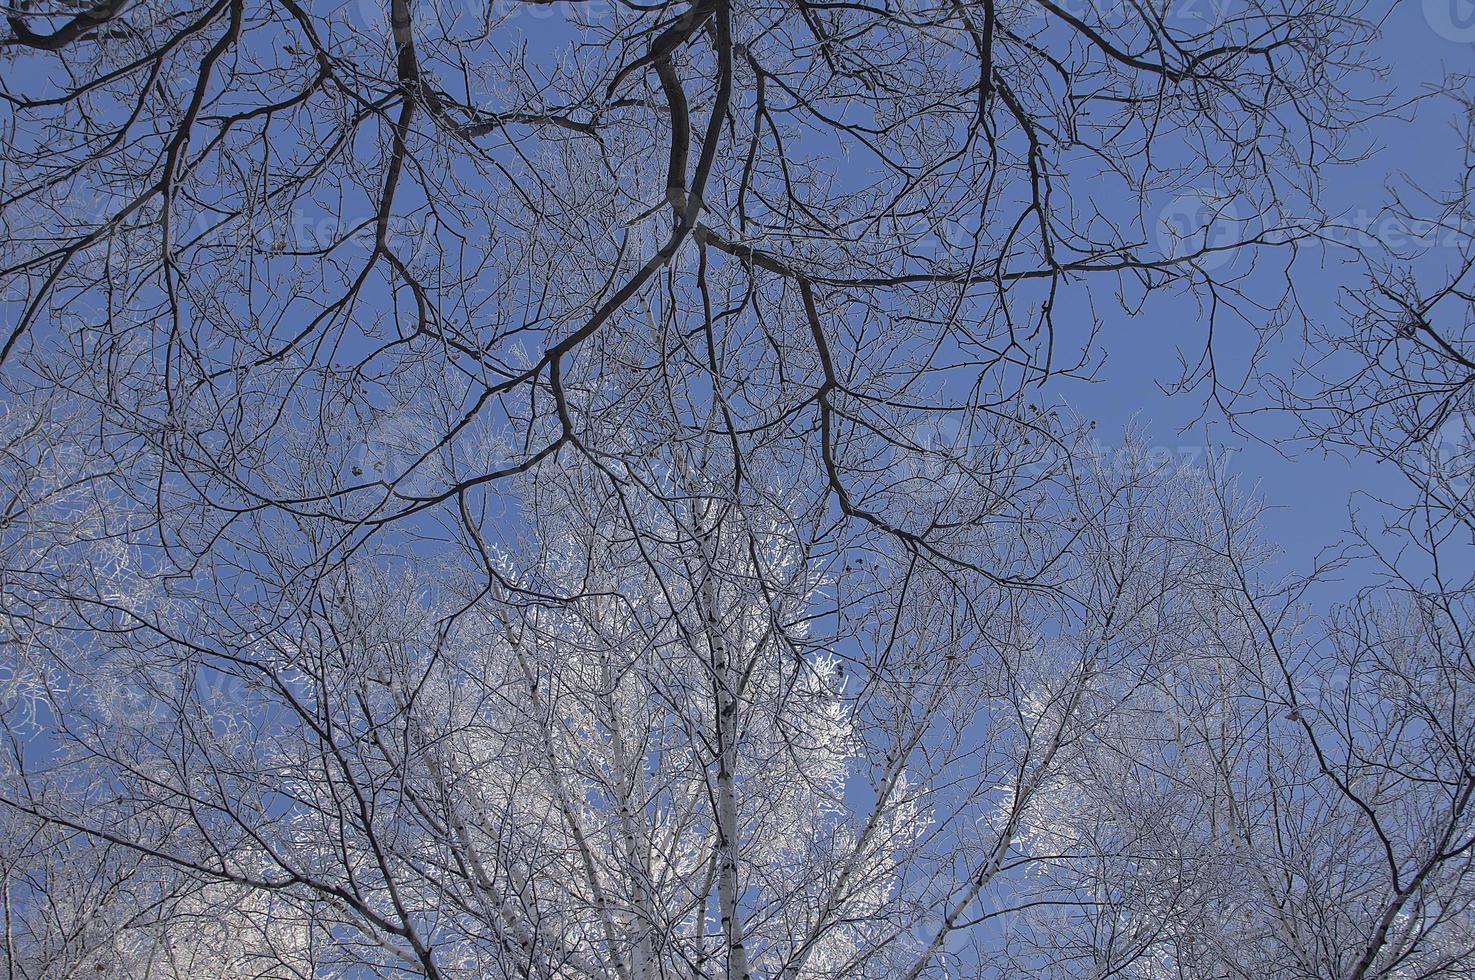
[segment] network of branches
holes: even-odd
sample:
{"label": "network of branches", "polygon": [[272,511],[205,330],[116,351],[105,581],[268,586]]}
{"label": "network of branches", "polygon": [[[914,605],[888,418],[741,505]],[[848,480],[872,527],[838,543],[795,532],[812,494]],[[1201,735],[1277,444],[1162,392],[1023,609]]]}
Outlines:
{"label": "network of branches", "polygon": [[[1475,250],[1470,155],[1448,190],[1390,191],[1386,214],[1437,228],[1448,263],[1374,246],[1346,249],[1345,317],[1302,325],[1300,255],[1337,237],[1321,199],[1324,174],[1368,159],[1362,127],[1402,105],[1378,74],[1380,8],[1339,0],[682,0],[348,0],[10,0],[0,50],[0,717],[0,955],[11,977],[866,980],[960,977],[1336,979],[1475,976],[1475,651],[1471,651]],[[1062,382],[1110,381],[1113,325],[1147,317],[1164,297],[1195,308],[1175,389],[1241,431],[1263,412],[1293,418],[1304,442],[1372,457],[1407,484],[1337,557],[1293,576],[1263,531],[1262,506],[1217,459],[1163,459],[1134,431],[1111,454],[1057,393]],[[1318,580],[1338,570],[1367,585],[1340,605],[1319,600]]]}

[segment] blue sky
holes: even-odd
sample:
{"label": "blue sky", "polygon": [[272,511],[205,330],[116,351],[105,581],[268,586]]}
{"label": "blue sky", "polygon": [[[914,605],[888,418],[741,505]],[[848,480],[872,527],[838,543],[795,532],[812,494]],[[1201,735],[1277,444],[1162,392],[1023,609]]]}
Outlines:
{"label": "blue sky", "polygon": [[[1104,303],[1097,303],[1107,361],[1095,385],[1064,381],[1054,389],[1071,406],[1097,422],[1102,443],[1109,444],[1131,422],[1146,430],[1150,444],[1189,458],[1211,444],[1227,454],[1243,485],[1257,485],[1270,509],[1267,532],[1283,547],[1287,571],[1304,570],[1319,551],[1345,538],[1349,506],[1359,492],[1397,497],[1406,491],[1400,474],[1368,459],[1334,456],[1293,439],[1295,425],[1287,417],[1259,414],[1244,420],[1256,439],[1236,433],[1211,411],[1196,425],[1202,409],[1201,393],[1167,395],[1157,386],[1178,376],[1180,351],[1193,358],[1203,345],[1202,313],[1191,297],[1155,299],[1138,317]],[[1461,159],[1456,104],[1450,99],[1435,99],[1369,124],[1361,138],[1374,152],[1363,162],[1324,170],[1324,207],[1347,224],[1378,230],[1378,210],[1390,201],[1389,184],[1402,180],[1434,192],[1455,186]],[[1448,75],[1475,71],[1475,0],[1405,0],[1393,6],[1374,56],[1388,68],[1384,83],[1399,102],[1440,83]],[[1307,319],[1335,324],[1345,320],[1338,303],[1340,290],[1357,279],[1347,249],[1316,247],[1299,256],[1296,282]],[[1294,322],[1270,354],[1270,369],[1288,370],[1299,347],[1300,324]],[[1422,259],[1419,271],[1426,274],[1454,257],[1451,249],[1435,247]],[[1230,336],[1219,348],[1221,354],[1243,356],[1248,350],[1247,338]],[[1262,279],[1275,275],[1271,263],[1251,274]]]}
{"label": "blue sky", "polygon": [[[1189,460],[1209,447],[1226,454],[1247,483],[1255,483],[1271,507],[1267,529],[1285,548],[1288,569],[1304,568],[1317,552],[1344,537],[1350,499],[1356,490],[1395,496],[1404,490],[1400,475],[1369,460],[1327,456],[1316,448],[1293,441],[1293,419],[1259,414],[1246,421],[1256,439],[1231,430],[1213,411],[1203,414],[1201,392],[1169,396],[1157,386],[1178,376],[1180,353],[1195,358],[1205,337],[1201,309],[1192,297],[1157,295],[1139,315],[1129,315],[1110,302],[1108,281],[1090,287],[1094,313],[1102,318],[1101,344],[1108,357],[1093,385],[1055,377],[1048,388],[1054,398],[1098,422],[1099,439],[1110,447],[1130,423],[1144,430],[1150,443]],[[1432,190],[1453,187],[1459,164],[1459,135],[1453,126],[1457,105],[1450,99],[1434,99],[1368,124],[1358,138],[1374,151],[1361,163],[1323,170],[1325,211],[1352,226],[1374,226],[1380,208],[1390,201],[1389,182],[1401,179]],[[1475,0],[1403,0],[1368,5],[1371,16],[1388,10],[1381,39],[1371,56],[1388,69],[1384,80],[1360,79],[1367,96],[1384,87],[1396,102],[1412,98],[1453,74],[1475,71]],[[1296,282],[1305,315],[1311,322],[1340,323],[1346,315],[1338,305],[1339,291],[1358,276],[1345,250],[1328,247],[1307,250],[1298,258]],[[302,211],[300,233],[336,234],[344,225],[367,218],[369,201],[322,201],[322,212]],[[552,48],[568,38],[560,28],[567,8],[534,8],[516,24],[531,43]],[[1173,0],[1173,15],[1194,18],[1217,12],[1232,13],[1247,0]],[[1273,373],[1286,374],[1297,352],[1300,324],[1293,323],[1266,366]],[[355,0],[338,13],[361,25],[382,25],[381,4]],[[1245,327],[1241,336],[1221,335],[1218,353],[1230,362],[1251,347]],[[404,189],[399,206],[408,235],[424,230],[423,215],[413,215],[412,188]],[[1272,289],[1278,272],[1271,260],[1250,276]],[[1434,248],[1422,263],[1428,268],[1452,258],[1451,251]],[[1186,186],[1181,194],[1212,193],[1214,188]]]}

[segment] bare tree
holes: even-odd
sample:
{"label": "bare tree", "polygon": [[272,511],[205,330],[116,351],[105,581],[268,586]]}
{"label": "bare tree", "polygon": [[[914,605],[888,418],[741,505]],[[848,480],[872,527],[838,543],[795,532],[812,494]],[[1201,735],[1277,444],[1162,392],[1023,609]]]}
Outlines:
{"label": "bare tree", "polygon": [[[1461,741],[1415,742],[1405,758],[1363,757],[1402,743],[1385,728],[1337,727],[1344,719],[1387,726],[1390,706],[1440,719],[1442,678],[1402,652],[1329,631],[1358,685],[1345,694],[1369,714],[1301,692],[1298,635],[1276,591],[1256,579],[1255,511],[1202,471],[1173,470],[1136,453],[1040,472],[1031,520],[974,538],[975,559],[1054,557],[1056,589],[1031,590],[929,570],[903,547],[834,554],[822,515],[726,506],[691,483],[699,469],[651,459],[671,490],[662,510],[627,509],[607,475],[587,466],[546,473],[523,497],[537,520],[525,545],[392,570],[396,556],[362,551],[349,568],[320,579],[270,639],[232,638],[223,618],[189,630],[130,584],[144,569],[114,566],[117,601],[70,600],[127,622],[84,659],[93,677],[69,677],[67,659],[31,654],[69,721],[43,765],[16,758],[11,810],[193,880],[218,909],[262,893],[251,933],[216,956],[273,957],[297,973],[583,976],[929,976],[955,972],[1179,973],[1195,976],[1400,975],[1392,967],[1463,955],[1464,797],[1431,780]],[[178,949],[170,934],[189,913],[158,900],[151,948]],[[1286,902],[1325,882],[1327,921]],[[1386,658],[1400,691],[1354,667],[1365,656]],[[1374,833],[1397,842],[1386,894]],[[1282,841],[1279,808],[1298,814],[1299,847]],[[1381,970],[1355,972],[1354,937]],[[75,799],[42,786],[110,787]],[[1443,808],[1446,836],[1429,835]]]}
{"label": "bare tree", "polygon": [[[1300,586],[1272,579],[1254,508],[1220,472],[1163,465],[1135,443],[1105,459],[1045,387],[1053,376],[1092,377],[1102,354],[1093,304],[1111,295],[1130,312],[1166,288],[1203,300],[1202,370],[1212,378],[1216,330],[1279,324],[1295,295],[1250,273],[1287,262],[1313,226],[1317,172],[1340,155],[1349,124],[1378,109],[1346,88],[1375,29],[1344,2],[1245,2],[1189,18],[1174,4],[940,3],[469,6],[410,0],[318,10],[287,0],[182,7],[139,2],[8,9],[0,286],[7,298],[0,453],[7,747],[2,785],[8,967],[14,975],[841,978],[975,976],[1414,977],[1470,969],[1464,593],[1389,585],[1338,616],[1317,616]],[[1344,685],[1308,685],[1335,664]]]}
{"label": "bare tree", "polygon": [[[815,486],[841,514],[934,551],[959,515],[900,513],[874,466],[884,448],[913,449],[916,427],[940,425],[969,439],[1023,439],[1037,423],[1014,398],[1052,375],[1093,370],[1094,330],[1056,321],[1095,279],[1130,306],[1161,287],[1196,285],[1227,301],[1244,271],[1216,272],[1221,257],[1292,243],[1304,228],[1266,215],[1307,213],[1315,175],[1363,107],[1339,87],[1371,26],[1332,3],[1248,5],[1204,21],[1149,6],[1111,5],[1080,15],[1050,3],[947,4],[906,9],[789,5],[731,11],[727,5],[479,8],[410,0],[316,15],[294,3],[241,3],[187,9],[108,3],[64,15],[19,7],[9,21],[6,247],[0,277],[13,312],[3,358],[32,345],[85,349],[100,372],[75,381],[128,439],[151,443],[174,506],[199,512],[197,552],[235,515],[304,514],[338,525],[327,545],[340,548],[570,451],[613,462],[645,450],[633,413],[682,378],[672,439],[715,424],[730,437],[722,466],[742,495],[747,459],[772,454],[821,470]],[[353,472],[352,443],[414,429],[395,466]],[[281,447],[323,429],[316,474],[275,473]],[[141,389],[118,378],[132,366],[159,380]]]}
{"label": "bare tree", "polygon": [[1043,937],[1053,964],[1065,956],[1104,977],[1141,958],[1144,976],[1247,977],[1418,977],[1467,975],[1471,969],[1472,773],[1467,760],[1473,718],[1465,691],[1473,676],[1466,636],[1469,592],[1441,593],[1408,579],[1366,589],[1352,604],[1319,618],[1307,605],[1308,581],[1265,581],[1267,549],[1257,540],[1255,507],[1212,485],[1198,501],[1205,511],[1185,531],[1214,560],[1178,631],[1185,652],[1139,691],[1118,691],[1119,715],[1096,728],[1074,767],[1056,778],[1051,803],[1034,814],[1031,842],[1063,854],[1039,891],[1044,897],[1077,896],[1080,914],[1052,921]]}
{"label": "bare tree", "polygon": [[1475,458],[1475,400],[1475,356],[1470,335],[1475,298],[1475,217],[1470,207],[1475,173],[1475,108],[1467,99],[1455,98],[1464,150],[1449,188],[1396,185],[1392,199],[1368,228],[1341,229],[1340,243],[1351,246],[1367,273],[1363,281],[1348,287],[1346,303],[1351,329],[1321,327],[1312,335],[1300,376],[1285,383],[1284,403],[1300,417],[1309,435],[1324,444],[1372,454],[1400,470],[1413,485],[1420,507],[1440,512],[1456,524],[1471,525],[1471,479]]}

